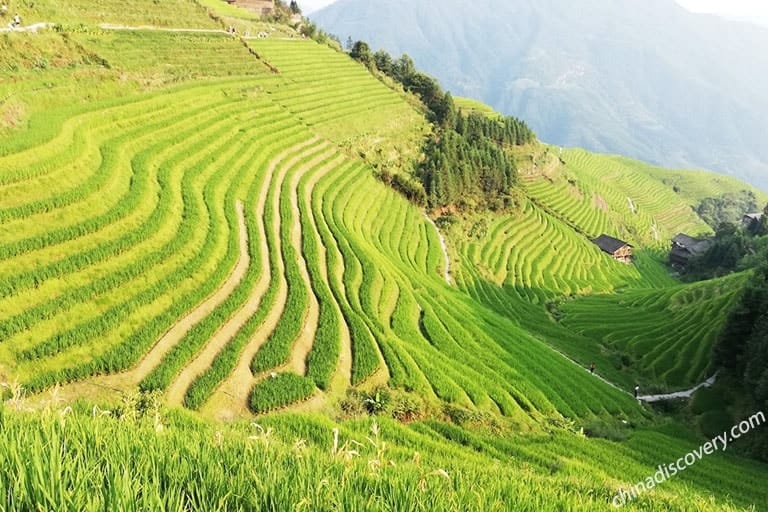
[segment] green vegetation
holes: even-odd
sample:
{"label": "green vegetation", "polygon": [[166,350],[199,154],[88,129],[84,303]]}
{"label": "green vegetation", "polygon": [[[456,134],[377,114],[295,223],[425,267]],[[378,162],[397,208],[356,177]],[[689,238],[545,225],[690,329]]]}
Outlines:
{"label": "green vegetation", "polygon": [[[688,387],[703,381],[712,374],[712,350],[728,314],[738,301],[741,291],[749,278],[749,274],[736,274],[732,276],[689,285],[680,285],[656,291],[629,291],[616,295],[597,295],[566,303],[562,306],[563,324],[568,328],[591,339],[598,340],[609,350],[615,354],[619,364],[632,374],[640,376],[644,389],[672,390]],[[595,322],[595,311],[600,311],[601,321]]]}
{"label": "green vegetation", "polygon": [[500,116],[493,108],[481,102],[470,98],[458,97],[453,97],[454,103],[458,110],[466,114],[476,113],[485,115],[492,118],[496,118]]}
{"label": "green vegetation", "polygon": [[312,395],[315,389],[314,383],[310,379],[291,373],[281,373],[269,376],[255,385],[251,392],[249,404],[252,411],[257,414],[271,411],[308,398]]}
{"label": "green vegetation", "polygon": [[757,200],[754,193],[748,190],[743,190],[738,193],[726,193],[719,197],[713,198],[709,197],[702,199],[695,209],[699,216],[716,231],[722,225],[727,223],[737,225],[741,223],[743,215],[747,213],[753,213],[757,211]]}
{"label": "green vegetation", "polygon": [[[296,37],[241,38],[216,32],[100,29],[90,17],[86,24],[8,38],[7,48],[21,80],[51,84],[38,95],[0,79],[4,113],[20,108],[3,129],[0,158],[0,379],[14,382],[0,391],[0,509],[337,510],[439,509],[605,510],[616,491],[647,475],[650,468],[699,444],[691,432],[636,402],[628,392],[638,379],[648,388],[688,386],[715,369],[707,355],[751,273],[686,286],[663,265],[666,236],[685,229],[709,229],[678,193],[638,162],[540,145],[522,121],[455,109],[451,97],[404,59],[371,54],[370,70],[330,47]],[[736,457],[718,456],[633,504],[637,509],[732,510],[760,503],[765,468]],[[630,236],[636,250],[634,265],[616,263],[589,240],[601,232]],[[707,433],[724,420],[705,398],[699,398],[695,420]],[[191,2],[180,11],[190,26],[208,27],[208,11]],[[36,68],[32,60],[57,53],[62,61]],[[75,94],[84,83],[99,84],[86,99]],[[238,17],[252,29],[263,21]],[[604,381],[585,370],[593,362]],[[43,2],[40,16],[56,12]],[[276,33],[297,35],[284,24]],[[125,19],[142,21],[138,9]]]}
{"label": "green vegetation", "polygon": [[513,159],[507,152],[511,146],[519,146],[533,141],[534,135],[523,122],[513,118],[493,119],[477,114],[464,115],[452,113],[451,117],[455,121],[445,121],[446,127],[427,143],[425,150],[426,158],[418,172],[425,188],[430,205],[434,207],[456,206],[462,210],[473,210],[479,207],[502,211],[513,204],[512,187],[517,183],[517,170]]}
{"label": "green vegetation", "polygon": [[[768,407],[768,356],[768,265],[765,261],[753,272],[737,306],[730,313],[715,349],[715,360],[735,382],[740,398],[734,405],[739,414],[763,411]],[[761,432],[750,438],[750,452],[764,460],[768,460],[768,436],[763,428]]]}
{"label": "green vegetation", "polygon": [[728,223],[722,223],[711,240],[711,245],[707,251],[692,258],[686,268],[685,278],[690,280],[711,278],[728,274],[737,271],[753,268],[763,262],[768,255],[768,230],[763,234],[764,224],[762,219],[751,228],[746,228]]}
{"label": "green vegetation", "polygon": [[[91,49],[104,59],[106,65],[122,74],[123,79],[135,79],[141,82],[174,82],[211,77],[262,75],[269,73],[267,66],[252,56],[246,47],[230,35],[223,33],[167,32],[155,31],[98,31],[74,35],[73,38],[84,47]],[[153,48],[152,53],[147,52],[145,48]]]}
{"label": "green vegetation", "polygon": [[206,10],[199,3],[187,0],[169,0],[162,2],[139,0],[104,0],[96,4],[86,0],[74,0],[63,3],[52,0],[41,0],[31,1],[21,0],[12,8],[18,10],[25,24],[31,24],[37,22],[48,22],[63,25],[66,29],[91,30],[95,25],[106,24],[121,25],[134,27],[141,26],[179,28],[210,29],[220,28],[207,14]]}
{"label": "green vegetation", "polygon": [[[50,508],[63,511],[118,510],[288,510],[302,506],[321,511],[344,509],[385,510],[503,510],[578,511],[613,510],[610,501],[618,489],[646,477],[659,460],[673,460],[696,446],[694,442],[677,438],[678,430],[634,432],[625,443],[586,438],[555,427],[543,434],[501,436],[437,422],[421,422],[405,425],[382,418],[335,423],[317,416],[282,414],[261,418],[258,423],[213,426],[179,413],[166,415],[153,408],[145,409],[131,403],[113,411],[51,410],[39,416],[2,410],[0,469],[1,507],[8,509]],[[764,495],[765,467],[717,453],[627,506],[627,510],[736,511],[760,501]],[[730,496],[717,501],[714,496]]]}
{"label": "green vegetation", "polygon": [[463,210],[471,210],[480,207],[493,210],[503,210],[511,205],[511,189],[517,180],[515,162],[508,153],[510,147],[528,144],[536,138],[524,121],[511,117],[491,118],[485,115],[471,112],[467,115],[457,110],[450,93],[443,91],[434,79],[416,70],[413,62],[406,54],[395,60],[382,49],[372,55],[367,43],[358,40],[349,51],[350,57],[366,66],[374,74],[379,72],[399,83],[407,91],[416,95],[426,107],[428,117],[434,125],[434,134],[427,141],[424,147],[425,158],[416,173],[425,191],[420,193],[399,179],[384,179],[412,201],[422,205],[421,197],[425,195],[430,207],[455,206]]}

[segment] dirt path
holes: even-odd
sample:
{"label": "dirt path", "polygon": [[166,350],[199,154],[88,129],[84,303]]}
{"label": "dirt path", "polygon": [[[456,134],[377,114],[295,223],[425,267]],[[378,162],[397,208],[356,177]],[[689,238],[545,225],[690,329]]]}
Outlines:
{"label": "dirt path", "polygon": [[162,359],[180,340],[193,326],[205,318],[218,306],[228,298],[243,278],[249,265],[250,259],[248,252],[248,244],[244,213],[244,204],[238,200],[237,205],[238,223],[240,231],[239,256],[238,263],[223,286],[213,295],[176,324],[162,337],[142,360],[136,368],[130,371],[134,382],[139,382],[158,366]]}
{"label": "dirt path", "polygon": [[[272,180],[277,180],[281,183],[287,169],[301,159],[307,147],[320,142],[315,137],[297,146],[293,146],[273,159],[268,165],[267,172],[270,178],[266,180],[258,199],[256,209],[257,218],[263,221],[259,223],[262,257],[262,274],[256,289],[265,293],[268,288],[271,279],[278,279],[278,288],[275,299],[268,314],[261,325],[243,350],[233,371],[214,393],[203,408],[202,412],[219,420],[230,420],[247,413],[247,402],[253,380],[250,367],[252,359],[274,330],[282,316],[287,298],[287,286],[284,263],[282,257],[278,258],[278,268],[270,269],[270,249],[282,255],[282,249],[280,236],[281,220],[279,209],[279,201],[280,187],[276,187],[277,198],[269,204],[273,211],[273,225],[268,227],[274,233],[275,245],[270,248],[267,242],[264,220]],[[287,161],[285,157],[294,153],[298,153]],[[280,165],[278,176],[274,176]]]}
{"label": "dirt path", "polygon": [[96,377],[62,386],[59,393],[63,398],[76,397],[88,397],[105,400],[114,399],[115,395],[133,388],[160,363],[165,355],[174,347],[191,328],[206,317],[231,294],[242,279],[249,265],[248,244],[248,236],[245,225],[244,207],[240,200],[236,205],[239,229],[239,260],[221,287],[170,328],[156,343],[134,368],[117,374]]}
{"label": "dirt path", "polygon": [[[310,277],[302,246],[303,237],[298,204],[298,182],[306,173],[310,172],[337,150],[336,148],[331,148],[303,166],[299,172],[295,173],[289,185],[291,191],[290,198],[293,221],[291,242],[298,256],[299,272],[309,296],[309,302],[303,330],[295,341],[291,354],[289,366],[292,370],[300,375],[306,375],[306,360],[313,346],[319,319],[319,303],[313,291]],[[340,161],[341,155],[319,169],[319,173],[326,174]],[[324,248],[318,251],[318,264],[323,268],[325,260]],[[317,243],[319,248],[323,247],[321,243]],[[315,234],[308,234],[309,237]]]}
{"label": "dirt path", "polygon": [[149,25],[131,26],[115,24],[105,23],[99,25],[99,28],[103,30],[124,31],[154,31],[180,33],[199,33],[222,34],[227,34],[226,30],[218,29],[206,29],[184,28],[161,27]]}
{"label": "dirt path", "polygon": [[[252,315],[257,311],[263,295],[254,290],[245,304],[224,325],[205,346],[196,358],[186,366],[171,384],[166,392],[166,402],[172,406],[182,406],[186,391],[193,381],[211,365],[216,356],[231,339],[248,319]],[[240,258],[237,269],[241,280],[250,265],[249,244],[247,229],[242,203],[238,202],[239,246]]]}
{"label": "dirt path", "polygon": [[627,195],[627,199],[629,206],[629,207],[633,214],[637,214],[637,209],[634,203],[630,197],[628,196]]}
{"label": "dirt path", "polygon": [[35,33],[39,30],[46,29],[53,26],[53,23],[41,22],[26,26],[12,27],[10,26],[0,27],[0,33],[5,32],[22,32]]}
{"label": "dirt path", "polygon": [[[344,392],[351,383],[352,357],[351,346],[351,335],[341,310],[334,296],[335,312],[338,318],[341,333],[339,361],[336,371],[332,377],[329,388],[329,394],[339,394]],[[314,173],[305,183],[303,199],[306,210],[311,213],[308,216],[313,235],[316,236],[318,248],[318,264],[322,278],[330,287],[330,277],[328,267],[327,248],[322,242],[312,208],[312,194],[319,180],[335,167],[335,162],[342,159],[341,154],[339,159],[335,160],[329,166]]]}
{"label": "dirt path", "polygon": [[450,263],[450,259],[448,254],[447,245],[446,241],[441,231],[440,231],[435,223],[425,212],[425,217],[429,223],[433,226],[437,233],[439,241],[444,257],[444,278],[447,284],[451,286]]}
{"label": "dirt path", "polygon": [[715,384],[717,377],[717,372],[709,378],[692,389],[667,394],[647,395],[642,395],[638,397],[638,400],[650,403],[655,402],[675,399],[690,398],[695,392],[704,387],[708,388]]}

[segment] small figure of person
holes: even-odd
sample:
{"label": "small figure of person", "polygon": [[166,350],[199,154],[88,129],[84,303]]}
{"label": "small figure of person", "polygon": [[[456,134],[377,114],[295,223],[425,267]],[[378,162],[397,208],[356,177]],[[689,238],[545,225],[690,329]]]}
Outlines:
{"label": "small figure of person", "polygon": [[594,374],[596,366],[594,362],[592,362],[590,366],[590,370],[591,374]]}
{"label": "small figure of person", "polygon": [[20,27],[21,25],[21,19],[18,13],[13,17],[12,24],[12,26],[15,27]]}
{"label": "small figure of person", "polygon": [[634,388],[634,397],[637,399],[639,396],[639,392],[640,388],[639,385],[636,385]]}

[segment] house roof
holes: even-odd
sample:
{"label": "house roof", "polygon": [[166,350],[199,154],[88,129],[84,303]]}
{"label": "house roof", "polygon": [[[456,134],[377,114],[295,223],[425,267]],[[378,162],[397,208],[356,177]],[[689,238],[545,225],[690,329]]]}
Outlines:
{"label": "house roof", "polygon": [[749,219],[751,220],[758,221],[762,219],[763,213],[749,213],[744,215],[743,220]]}
{"label": "house roof", "polygon": [[672,242],[682,247],[687,248],[691,248],[697,244],[701,242],[701,240],[682,233],[677,234],[672,240]]}
{"label": "house roof", "polygon": [[604,234],[603,234],[598,237],[592,240],[597,246],[605,252],[612,254],[622,248],[626,246],[632,247],[631,245],[623,241]]}
{"label": "house roof", "polygon": [[691,248],[691,252],[695,255],[702,254],[708,251],[714,244],[714,239],[706,239],[700,241]]}
{"label": "house roof", "polygon": [[677,250],[677,254],[680,254],[680,248],[688,252],[692,255],[696,255],[701,254],[710,249],[713,243],[713,239],[698,239],[682,233],[680,233],[671,240],[675,244],[673,247],[673,252]]}

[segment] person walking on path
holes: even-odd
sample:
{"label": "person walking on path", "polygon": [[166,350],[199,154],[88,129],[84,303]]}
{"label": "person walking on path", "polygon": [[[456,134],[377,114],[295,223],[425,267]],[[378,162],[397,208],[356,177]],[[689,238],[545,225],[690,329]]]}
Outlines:
{"label": "person walking on path", "polygon": [[592,362],[590,366],[590,373],[594,375],[595,370],[596,366],[594,362]]}
{"label": "person walking on path", "polygon": [[634,397],[637,399],[639,395],[639,389],[640,391],[639,385],[636,385],[634,388]]}

